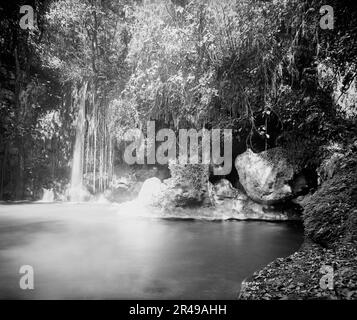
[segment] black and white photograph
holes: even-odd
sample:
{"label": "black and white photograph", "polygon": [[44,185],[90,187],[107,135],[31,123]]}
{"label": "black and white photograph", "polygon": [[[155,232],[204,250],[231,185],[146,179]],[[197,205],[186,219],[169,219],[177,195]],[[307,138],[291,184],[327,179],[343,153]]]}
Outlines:
{"label": "black and white photograph", "polygon": [[[0,3],[0,300],[124,300],[128,303],[124,313],[128,319],[164,319],[169,316],[229,316],[231,305],[252,301],[299,300],[297,304],[313,300],[357,300],[357,4],[350,0],[13,0]],[[164,301],[180,302],[165,308]]]}

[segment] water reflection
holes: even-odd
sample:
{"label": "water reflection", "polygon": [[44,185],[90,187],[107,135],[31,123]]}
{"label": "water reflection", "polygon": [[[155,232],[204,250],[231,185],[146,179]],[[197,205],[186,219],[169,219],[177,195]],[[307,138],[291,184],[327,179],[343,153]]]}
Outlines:
{"label": "water reflection", "polygon": [[[222,222],[188,221],[174,221],[135,216],[117,214],[117,208],[109,205],[83,204],[44,204],[24,205],[0,206],[0,298],[59,299],[102,299],[106,298],[119,299],[234,299],[241,281],[255,271],[277,257],[286,256],[298,248],[302,240],[301,229],[285,224],[228,221]],[[18,286],[19,277],[18,270],[24,264],[33,265],[35,272],[35,291],[21,291]]]}

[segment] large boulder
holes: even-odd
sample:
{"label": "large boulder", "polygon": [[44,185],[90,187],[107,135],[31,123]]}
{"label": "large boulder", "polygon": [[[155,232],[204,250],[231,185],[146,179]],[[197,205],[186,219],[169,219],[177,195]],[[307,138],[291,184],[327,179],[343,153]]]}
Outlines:
{"label": "large boulder", "polygon": [[241,184],[249,197],[254,201],[265,204],[272,204],[280,202],[292,196],[292,189],[289,183],[294,178],[294,168],[288,161],[283,149],[279,148],[275,148],[259,153],[255,153],[249,149],[245,152],[237,157],[235,161],[235,166],[237,170]]}
{"label": "large boulder", "polygon": [[164,184],[161,181],[161,180],[155,177],[153,177],[146,180],[145,181],[142,186],[138,196],[138,200],[141,204],[150,205],[154,205],[158,202],[159,202],[161,196],[164,188]]}

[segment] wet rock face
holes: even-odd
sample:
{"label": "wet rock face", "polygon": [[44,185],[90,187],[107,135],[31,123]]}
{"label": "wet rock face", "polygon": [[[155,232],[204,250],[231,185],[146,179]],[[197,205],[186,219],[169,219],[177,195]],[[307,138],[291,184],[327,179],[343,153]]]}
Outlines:
{"label": "wet rock face", "polygon": [[167,208],[184,207],[210,206],[209,193],[209,186],[203,184],[200,189],[193,188],[191,184],[180,183],[176,183],[172,178],[164,180],[163,187],[161,190],[160,200],[158,204],[159,206]]}
{"label": "wet rock face", "polygon": [[165,179],[162,184],[161,192],[156,203],[157,206],[163,208],[171,210],[173,208],[180,207],[185,208],[203,206],[210,206],[210,201],[209,197],[210,193],[210,188],[208,178],[208,166],[199,164],[186,164],[170,163],[169,167],[171,174],[171,178]]}
{"label": "wet rock face", "polygon": [[240,182],[249,197],[255,201],[264,204],[271,204],[278,203],[292,196],[293,192],[289,182],[294,178],[294,169],[285,156],[283,150],[280,148],[275,148],[259,153],[255,153],[249,149],[245,152],[237,157],[235,162],[235,166],[239,175]]}
{"label": "wet rock face", "polygon": [[235,198],[238,194],[238,190],[234,188],[233,187],[230,181],[229,181],[225,179],[220,179],[214,186],[214,192],[216,196],[220,199],[229,198]]}
{"label": "wet rock face", "polygon": [[161,180],[161,181],[170,177],[170,172],[167,166],[155,166],[148,169],[149,168],[141,168],[135,169],[135,175],[137,180],[140,181],[144,181],[150,178],[156,177],[157,178]]}
{"label": "wet rock face", "polygon": [[[142,187],[144,182],[140,181],[132,181],[127,179],[123,179],[121,180],[116,182],[114,186],[110,189],[105,190],[103,194],[101,195],[105,198],[104,199],[110,202],[112,202],[121,203],[126,201],[130,201],[136,198],[138,195]],[[102,196],[99,196],[99,200],[100,198]]]}
{"label": "wet rock face", "polygon": [[[163,212],[172,216],[183,216],[193,218],[202,215],[206,218],[218,219],[257,220],[277,221],[300,220],[301,216],[296,211],[291,208],[278,205],[269,205],[255,202],[247,196],[244,190],[234,188],[230,182],[225,179],[221,179],[214,185],[209,182],[198,189],[194,189],[191,185],[179,184],[175,183],[172,179],[168,179],[162,182],[157,178],[150,178],[144,182],[138,197],[138,201],[142,204],[160,208],[164,208]],[[187,210],[182,212],[176,210]]]}
{"label": "wet rock face", "polygon": [[244,191],[234,188],[229,181],[225,179],[222,179],[214,185],[215,215],[221,214],[239,220],[256,220],[277,221],[300,220],[300,214],[288,206],[277,206],[258,203],[250,199]]}

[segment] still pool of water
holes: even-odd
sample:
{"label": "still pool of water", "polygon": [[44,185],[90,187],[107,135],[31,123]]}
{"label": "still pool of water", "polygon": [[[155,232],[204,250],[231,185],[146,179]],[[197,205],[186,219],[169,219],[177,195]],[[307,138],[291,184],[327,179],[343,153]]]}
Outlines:
{"label": "still pool of water", "polygon": [[[242,280],[276,258],[286,256],[298,249],[302,241],[302,230],[300,226],[283,223],[229,221],[167,220],[120,213],[118,207],[108,204],[35,204],[22,204],[0,205],[0,299],[12,298],[19,299],[235,299]],[[31,265],[34,269],[34,290],[21,290],[19,286],[20,275],[19,270],[22,265]]]}

